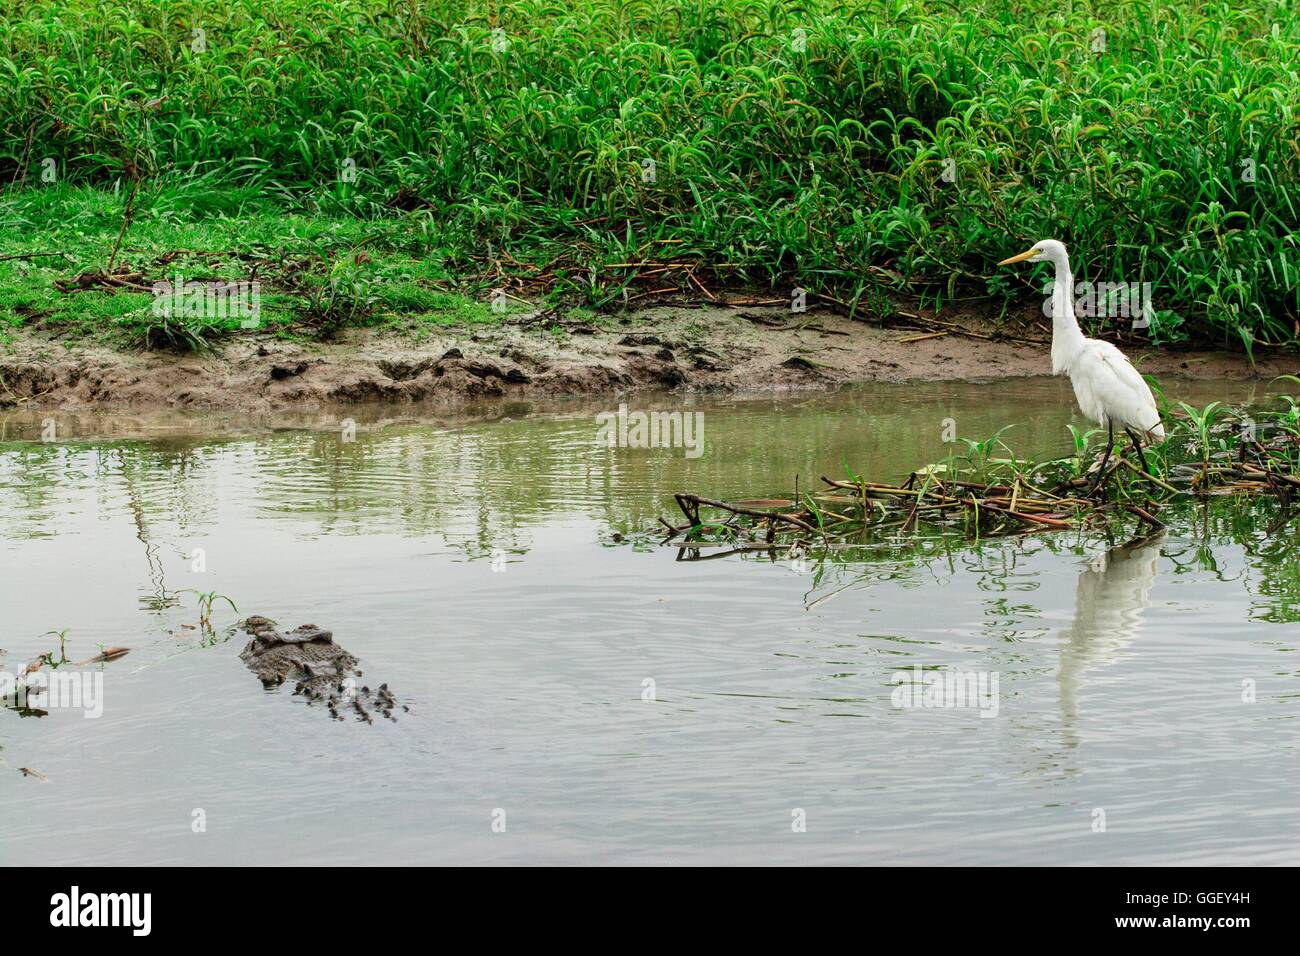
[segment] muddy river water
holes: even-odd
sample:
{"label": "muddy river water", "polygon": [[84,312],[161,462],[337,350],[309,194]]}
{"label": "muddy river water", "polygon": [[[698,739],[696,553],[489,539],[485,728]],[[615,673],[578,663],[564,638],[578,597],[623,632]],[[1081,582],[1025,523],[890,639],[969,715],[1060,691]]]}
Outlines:
{"label": "muddy river water", "polygon": [[[693,562],[629,535],[674,512],[672,492],[690,490],[717,497],[785,494],[845,468],[893,479],[950,452],[944,431],[981,439],[1013,421],[1005,440],[1024,454],[1069,453],[1072,395],[1060,379],[868,388],[778,397],[631,398],[630,407],[702,413],[701,449],[603,447],[596,416],[619,402],[485,407],[460,416],[408,408],[365,408],[265,420],[176,415],[8,413],[0,426],[0,668],[13,675],[63,640],[70,661],[125,646],[128,655],[72,670],[103,673],[100,710],[0,708],[0,863],[801,862],[954,863],[1299,863],[1300,575],[1294,531],[1270,538],[1248,516],[1209,516],[1139,544],[1068,532],[839,565],[735,557]],[[266,690],[238,658],[248,638],[232,629],[247,614],[325,628],[401,701],[393,721],[334,720],[287,687]],[[974,707],[900,706],[900,686],[929,673],[973,673],[987,680]],[[1169,384],[1178,398],[1266,399],[1260,390]],[[218,600],[205,634],[194,591],[227,595],[240,613]]]}

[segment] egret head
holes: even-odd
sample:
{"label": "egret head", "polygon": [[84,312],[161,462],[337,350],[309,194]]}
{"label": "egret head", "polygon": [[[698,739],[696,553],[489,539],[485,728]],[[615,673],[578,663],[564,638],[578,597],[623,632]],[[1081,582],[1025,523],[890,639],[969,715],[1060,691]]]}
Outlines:
{"label": "egret head", "polygon": [[1020,262],[1029,262],[1050,261],[1059,267],[1068,263],[1066,248],[1062,242],[1056,240],[1049,239],[1039,241],[1027,251],[999,262],[999,266]]}

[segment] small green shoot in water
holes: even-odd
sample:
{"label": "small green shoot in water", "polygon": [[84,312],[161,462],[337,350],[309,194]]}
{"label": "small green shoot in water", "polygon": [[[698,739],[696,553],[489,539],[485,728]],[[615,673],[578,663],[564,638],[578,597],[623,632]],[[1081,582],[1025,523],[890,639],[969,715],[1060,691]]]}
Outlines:
{"label": "small green shoot in water", "polygon": [[990,465],[997,463],[1005,463],[1005,460],[992,458],[992,453],[996,447],[1000,446],[1009,457],[1013,454],[1008,446],[1001,440],[1001,436],[1015,424],[1002,427],[992,436],[981,442],[977,442],[970,439],[958,438],[966,447],[967,451],[965,455],[952,457],[964,460],[971,466],[971,470],[977,474],[981,481],[987,481]]}
{"label": "small green shoot in water", "polygon": [[200,625],[205,629],[211,630],[211,618],[216,602],[223,601],[230,606],[235,613],[239,613],[238,608],[230,598],[215,591],[203,592],[193,589],[186,589],[180,593],[193,593],[197,596],[200,613]]}
{"label": "small green shoot in water", "polygon": [[1215,401],[1208,404],[1202,409],[1198,409],[1184,402],[1177,403],[1187,415],[1192,425],[1202,457],[1202,464],[1208,467],[1210,455],[1210,432],[1216,419],[1226,410],[1221,402]]}
{"label": "small green shoot in water", "polygon": [[1087,470],[1086,459],[1088,446],[1092,438],[1100,432],[1100,428],[1081,429],[1071,423],[1067,425],[1073,441],[1077,466],[1075,473],[1076,477],[1084,474]]}
{"label": "small green shoot in water", "polygon": [[68,662],[66,654],[66,640],[69,629],[47,631],[43,636],[54,636],[58,638],[59,642],[59,661],[54,661],[52,653],[48,652],[42,656],[51,667],[57,667],[62,664]]}

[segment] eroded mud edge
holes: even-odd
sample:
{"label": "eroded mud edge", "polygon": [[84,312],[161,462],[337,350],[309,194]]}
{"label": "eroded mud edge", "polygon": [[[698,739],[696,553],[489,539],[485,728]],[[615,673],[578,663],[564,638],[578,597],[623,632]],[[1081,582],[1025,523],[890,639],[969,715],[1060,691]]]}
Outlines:
{"label": "eroded mud edge", "polygon": [[[375,401],[444,402],[453,406],[484,399],[616,395],[642,390],[765,391],[820,389],[855,381],[962,380],[1043,375],[1051,371],[1046,342],[971,337],[953,332],[923,339],[918,332],[878,326],[829,313],[763,309],[665,307],[649,310],[606,326],[569,321],[561,324],[522,317],[499,327],[449,329],[420,338],[395,332],[351,331],[337,342],[301,344],[266,337],[237,337],[207,356],[125,351],[84,343],[69,344],[21,331],[0,353],[0,406],[75,410],[101,408],[271,410]],[[1128,348],[1144,372],[1207,379],[1247,379],[1295,372],[1300,364],[1293,354],[1265,354],[1253,370],[1243,356],[1224,352],[1177,352]]]}

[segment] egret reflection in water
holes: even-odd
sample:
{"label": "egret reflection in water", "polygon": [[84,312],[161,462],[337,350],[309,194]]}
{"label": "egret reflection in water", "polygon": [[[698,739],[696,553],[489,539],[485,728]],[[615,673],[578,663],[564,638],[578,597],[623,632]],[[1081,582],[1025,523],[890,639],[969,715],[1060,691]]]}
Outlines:
{"label": "egret reflection in water", "polygon": [[1137,538],[1093,557],[1079,576],[1073,622],[1062,634],[1058,680],[1062,721],[1070,747],[1079,744],[1073,729],[1079,714],[1079,699],[1085,676],[1090,670],[1111,665],[1120,660],[1124,651],[1139,637],[1143,623],[1142,613],[1149,605],[1149,593],[1155,581],[1163,537],[1162,533]]}

